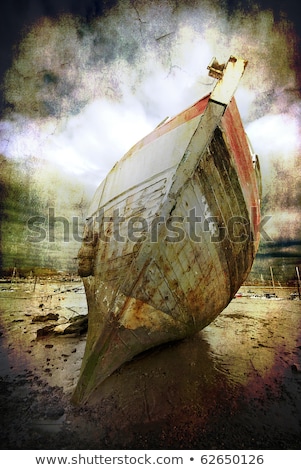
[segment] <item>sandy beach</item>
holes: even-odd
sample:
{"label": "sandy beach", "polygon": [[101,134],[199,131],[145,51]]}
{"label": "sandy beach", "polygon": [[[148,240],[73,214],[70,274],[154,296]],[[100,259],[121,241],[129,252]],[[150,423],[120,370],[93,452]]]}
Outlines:
{"label": "sandy beach", "polygon": [[[78,378],[86,340],[86,333],[37,337],[38,330],[48,325],[62,325],[76,316],[88,314],[83,286],[80,280],[60,282],[40,279],[36,284],[32,282],[0,283],[0,396],[1,418],[0,436],[2,449],[300,449],[301,433],[301,301],[289,299],[292,289],[277,289],[277,299],[261,298],[266,289],[245,287],[241,289],[242,296],[234,299],[213,323],[192,338],[159,347],[145,353],[124,365],[102,384],[93,396],[88,406],[76,407],[71,404],[70,398]],[[37,317],[53,314],[48,321],[34,321]]]}

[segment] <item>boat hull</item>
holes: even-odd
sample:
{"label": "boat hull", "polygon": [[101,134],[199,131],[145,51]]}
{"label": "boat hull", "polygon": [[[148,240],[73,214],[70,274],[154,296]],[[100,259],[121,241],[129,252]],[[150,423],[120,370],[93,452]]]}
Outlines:
{"label": "boat hull", "polygon": [[233,298],[250,271],[257,250],[259,239],[260,198],[258,176],[234,98],[227,107],[212,100],[209,95],[186,111],[156,130],[131,149],[98,189],[91,207],[83,244],[79,254],[79,270],[85,286],[88,306],[89,324],[86,348],[79,380],[72,399],[77,403],[85,403],[108,376],[125,362],[142,352],[157,345],[192,335],[211,323]]}

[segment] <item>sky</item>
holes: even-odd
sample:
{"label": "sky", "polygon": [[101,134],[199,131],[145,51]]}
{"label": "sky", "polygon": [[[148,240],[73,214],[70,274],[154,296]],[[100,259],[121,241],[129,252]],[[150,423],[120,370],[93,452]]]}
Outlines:
{"label": "sky", "polygon": [[301,56],[300,51],[301,25],[294,1],[206,1],[148,1],[132,0],[118,1],[28,0],[1,5],[1,33],[0,72],[1,88],[0,153],[10,160],[34,157],[51,163],[73,178],[83,182],[92,193],[113,165],[127,150],[168,116],[173,116],[213,89],[213,80],[207,76],[207,66],[214,56],[221,62],[226,61],[231,54],[248,59],[248,66],[235,96],[245,127],[255,151],[259,156],[262,170],[264,194],[263,209],[272,216],[267,227],[275,240],[300,241],[300,224],[298,217],[301,202],[300,169]]}

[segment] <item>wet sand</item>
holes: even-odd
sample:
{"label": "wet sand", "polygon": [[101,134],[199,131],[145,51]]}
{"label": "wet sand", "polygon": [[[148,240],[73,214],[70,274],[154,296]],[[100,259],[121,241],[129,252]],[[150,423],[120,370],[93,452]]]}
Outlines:
{"label": "wet sand", "polygon": [[[301,433],[301,301],[288,299],[291,289],[277,289],[278,300],[251,298],[247,286],[241,290],[245,295],[232,301],[214,322],[194,337],[148,351],[123,366],[102,384],[94,395],[88,407],[74,407],[69,400],[77,381],[85,345],[85,335],[51,336],[37,339],[37,329],[55,322],[33,323],[35,315],[59,314],[58,323],[64,323],[74,316],[88,313],[81,281],[60,283],[45,281],[36,285],[27,283],[0,284],[0,398],[1,418],[0,437],[2,449],[300,449]],[[260,295],[266,289],[253,287],[254,292]]]}

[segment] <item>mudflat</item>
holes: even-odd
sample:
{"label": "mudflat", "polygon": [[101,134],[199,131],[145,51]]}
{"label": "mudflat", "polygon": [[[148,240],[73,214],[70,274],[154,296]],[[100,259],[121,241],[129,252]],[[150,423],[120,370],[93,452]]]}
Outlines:
{"label": "mudflat", "polygon": [[[58,334],[76,317],[87,315],[87,305],[81,280],[65,281],[42,280],[37,282],[0,283],[0,442],[3,449],[301,449],[301,303],[297,296],[291,301],[291,289],[276,289],[277,297],[267,298],[268,288],[243,286],[241,296],[234,299],[215,321],[198,334],[185,340],[160,346],[144,353],[120,368],[98,388],[87,405],[80,407],[72,405],[70,398],[78,379],[87,336],[84,328],[69,334]],[[49,327],[49,334],[39,334],[44,327]]]}

